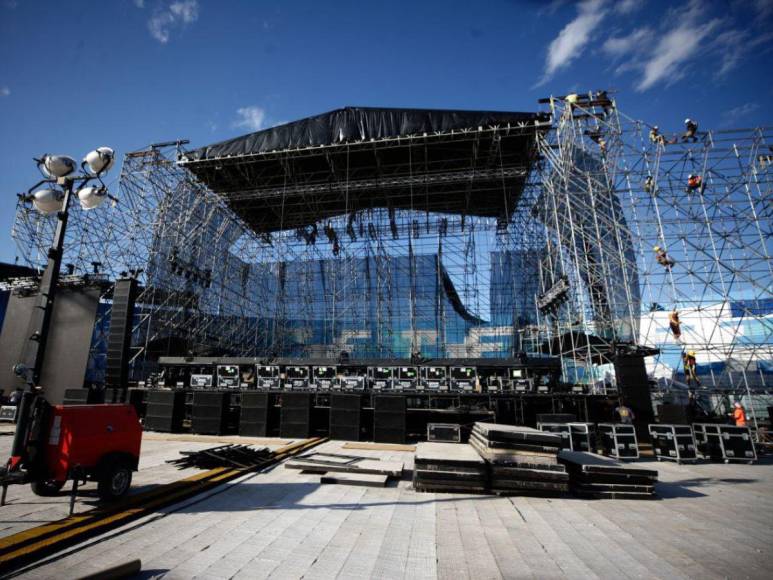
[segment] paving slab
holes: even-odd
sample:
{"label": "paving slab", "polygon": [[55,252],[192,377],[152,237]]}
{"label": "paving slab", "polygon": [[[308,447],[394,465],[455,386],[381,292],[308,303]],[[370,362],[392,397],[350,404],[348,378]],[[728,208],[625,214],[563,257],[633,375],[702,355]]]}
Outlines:
{"label": "paving slab", "polygon": [[[768,579],[773,568],[773,526],[773,461],[765,460],[755,465],[694,464],[682,465],[642,460],[635,465],[659,471],[656,501],[526,497],[502,497],[456,493],[416,493],[406,479],[377,488],[319,484],[319,475],[303,474],[282,464],[223,486],[209,493],[68,550],[51,561],[25,571],[24,578],[70,577],[89,573],[137,556],[143,560],[143,578],[419,578],[423,579],[494,578],[739,578]],[[404,462],[406,470],[413,470],[413,454],[405,451],[368,449],[357,452],[374,460]],[[149,449],[148,461],[159,468],[174,449]],[[316,449],[321,452],[346,453],[341,442],[329,441]]]}

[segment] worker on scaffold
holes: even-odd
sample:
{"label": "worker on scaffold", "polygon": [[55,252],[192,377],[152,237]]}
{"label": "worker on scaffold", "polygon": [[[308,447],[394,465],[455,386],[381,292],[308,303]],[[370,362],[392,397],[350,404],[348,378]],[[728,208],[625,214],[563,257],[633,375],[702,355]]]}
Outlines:
{"label": "worker on scaffold", "polygon": [[698,142],[697,134],[698,128],[698,124],[694,121],[689,118],[685,118],[685,132],[682,136],[682,142],[686,142],[689,140],[693,142]]}
{"label": "worker on scaffold", "polygon": [[689,174],[687,183],[687,187],[685,190],[686,193],[692,193],[696,192],[703,193],[705,188],[704,183],[700,175],[693,174]]}
{"label": "worker on scaffold", "polygon": [[701,383],[697,376],[697,364],[695,351],[691,350],[683,354],[683,359],[685,378],[689,387],[694,380],[697,387],[701,385]]}
{"label": "worker on scaffold", "polygon": [[739,400],[734,403],[734,408],[733,412],[728,415],[733,418],[735,425],[739,427],[747,427],[747,419],[745,410],[743,406]]}
{"label": "worker on scaffold", "polygon": [[665,147],[666,143],[665,135],[660,134],[658,126],[653,126],[649,133],[649,138],[652,143],[656,145],[661,145]]}
{"label": "worker on scaffold", "polygon": [[659,264],[665,268],[670,271],[671,269],[676,263],[667,253],[664,249],[657,245],[652,248],[656,255],[656,260]]}
{"label": "worker on scaffold", "polygon": [[675,308],[669,315],[669,326],[672,333],[676,342],[681,342],[681,324],[678,311]]}
{"label": "worker on scaffold", "polygon": [[646,193],[651,194],[655,192],[655,187],[654,180],[652,176],[647,176],[643,184],[643,188],[645,192]]}

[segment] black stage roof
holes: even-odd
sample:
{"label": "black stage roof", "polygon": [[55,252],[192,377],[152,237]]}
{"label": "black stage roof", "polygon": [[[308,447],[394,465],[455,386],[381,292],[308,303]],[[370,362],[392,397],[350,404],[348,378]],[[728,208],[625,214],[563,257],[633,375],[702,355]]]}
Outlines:
{"label": "black stage roof", "polygon": [[303,226],[335,216],[373,208],[407,209],[502,218],[512,212],[537,154],[535,133],[549,127],[549,117],[539,113],[347,107],[186,152],[181,155],[179,162],[218,195],[256,232],[267,232]]}

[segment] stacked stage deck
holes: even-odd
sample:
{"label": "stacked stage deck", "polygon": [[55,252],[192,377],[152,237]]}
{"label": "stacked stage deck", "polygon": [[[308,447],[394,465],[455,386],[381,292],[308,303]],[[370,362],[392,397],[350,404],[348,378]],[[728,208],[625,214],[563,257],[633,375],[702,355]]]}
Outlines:
{"label": "stacked stage deck", "polygon": [[559,462],[566,467],[569,472],[572,492],[576,495],[583,497],[617,499],[648,499],[654,497],[654,487],[657,482],[658,472],[654,470],[633,467],[610,458],[588,453],[563,450],[559,454]]}
{"label": "stacked stage deck", "polygon": [[527,492],[543,494],[548,493],[559,493],[568,491],[569,477],[563,465],[559,464],[557,457],[561,444],[560,436],[527,427],[494,424],[478,422],[474,425],[470,438],[470,444],[489,464],[490,490],[498,493]]}
{"label": "stacked stage deck", "polygon": [[431,442],[422,442],[417,445],[414,461],[413,483],[416,490],[421,491],[476,492],[486,491],[487,485],[486,463],[471,446],[466,444]]}

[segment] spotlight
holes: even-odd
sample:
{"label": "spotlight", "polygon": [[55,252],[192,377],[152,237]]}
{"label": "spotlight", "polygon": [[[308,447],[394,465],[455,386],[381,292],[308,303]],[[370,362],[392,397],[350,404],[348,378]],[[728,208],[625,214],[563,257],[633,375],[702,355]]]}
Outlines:
{"label": "spotlight", "polygon": [[113,149],[109,147],[100,147],[88,153],[83,160],[84,163],[88,165],[90,171],[94,174],[98,175],[111,169],[115,160],[115,153]]}
{"label": "spotlight", "polygon": [[91,186],[89,187],[83,188],[78,191],[78,196],[81,206],[85,210],[89,210],[97,208],[104,202],[107,197],[107,189],[101,186],[99,187]]}
{"label": "spotlight", "polygon": [[55,178],[65,177],[76,171],[77,165],[74,159],[68,156],[60,155],[52,155],[46,154],[38,161],[38,165],[47,176]]}
{"label": "spotlight", "polygon": [[45,215],[56,213],[62,209],[64,193],[58,190],[52,189],[44,189],[36,191],[32,196],[32,203],[36,210]]}

